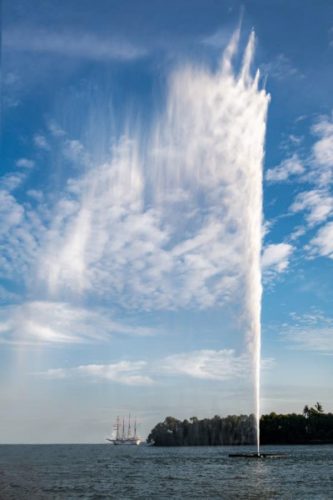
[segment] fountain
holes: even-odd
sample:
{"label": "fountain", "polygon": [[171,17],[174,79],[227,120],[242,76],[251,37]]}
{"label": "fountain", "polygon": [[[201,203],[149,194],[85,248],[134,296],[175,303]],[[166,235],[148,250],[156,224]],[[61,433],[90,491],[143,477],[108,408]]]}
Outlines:
{"label": "fountain", "polygon": [[[215,251],[217,259],[211,261],[216,269],[230,277],[233,273],[239,288],[244,290],[243,319],[246,326],[248,347],[251,353],[254,377],[254,388],[257,453],[233,456],[264,458],[272,455],[260,453],[260,375],[261,353],[261,306],[262,294],[261,271],[263,193],[263,160],[267,110],[270,97],[264,90],[259,88],[259,70],[254,77],[250,74],[255,45],[255,34],[251,32],[244,54],[239,74],[235,73],[233,59],[238,50],[240,33],[238,29],[225,51],[217,73],[191,67],[180,70],[171,81],[167,112],[155,129],[150,150],[155,152],[149,177],[152,181],[152,198],[155,206],[171,206],[174,200],[168,201],[168,192],[181,192],[189,205],[201,206],[208,215],[220,245]],[[215,301],[222,286],[220,282],[218,287],[212,289]],[[175,214],[172,224],[176,226],[181,218]],[[223,247],[224,237],[229,243],[229,252]],[[202,229],[199,233],[200,241],[206,235]],[[197,233],[191,243],[199,238]],[[194,304],[198,297],[191,297]],[[179,209],[183,214],[184,204]],[[225,277],[223,284],[228,286]]]}

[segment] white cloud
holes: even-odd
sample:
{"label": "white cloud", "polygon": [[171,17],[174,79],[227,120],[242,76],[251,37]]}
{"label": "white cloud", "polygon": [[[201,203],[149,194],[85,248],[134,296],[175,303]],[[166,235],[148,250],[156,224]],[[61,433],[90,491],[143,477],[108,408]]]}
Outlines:
{"label": "white cloud", "polygon": [[270,244],[265,247],[263,252],[262,259],[262,267],[265,273],[271,274],[272,273],[280,273],[286,270],[289,264],[290,257],[294,250],[293,246],[287,243],[281,243],[277,244]]}
{"label": "white cloud", "polygon": [[322,116],[317,119],[316,123],[312,126],[311,131],[316,140],[313,144],[311,151],[307,159],[307,162],[310,168],[304,180],[312,183],[322,189],[324,189],[332,183],[333,177],[333,115],[329,116]]}
{"label": "white cloud", "polygon": [[142,373],[147,364],[145,361],[122,361],[117,363],[105,365],[83,365],[76,368],[77,372],[83,375],[99,379],[103,379],[115,381],[129,385],[150,385],[154,382],[150,377]]}
{"label": "white cloud", "polygon": [[16,161],[16,166],[23,168],[25,168],[30,169],[34,167],[35,163],[33,160],[25,158],[21,158]]}
{"label": "white cloud", "polygon": [[306,234],[306,228],[303,226],[297,226],[289,237],[290,241],[295,241],[302,236]]}
{"label": "white cloud", "polygon": [[13,172],[15,173],[10,173],[5,175],[0,178],[0,188],[2,192],[9,192],[14,191],[19,187],[20,187],[26,178],[26,177],[25,173],[21,172]]}
{"label": "white cloud", "polygon": [[327,189],[314,189],[309,191],[303,192],[297,195],[295,200],[289,209],[294,213],[302,211],[307,211],[306,220],[310,226],[323,222],[331,215],[333,214],[333,197]]}
{"label": "white cloud", "polygon": [[229,42],[230,38],[230,33],[225,29],[221,30],[219,30],[214,33],[203,38],[201,41],[202,44],[210,46],[216,48],[220,50],[226,47]]}
{"label": "white cloud", "polygon": [[144,57],[147,51],[138,44],[132,44],[125,40],[117,39],[110,37],[97,36],[93,33],[69,31],[55,32],[35,29],[28,31],[21,27],[16,29],[6,30],[3,33],[3,45],[7,50],[10,49],[40,53],[56,54],[65,57],[69,57],[87,60],[94,60],[101,61],[114,59],[128,61]]}
{"label": "white cloud", "polygon": [[333,354],[333,328],[326,328],[305,328],[291,329],[282,335],[290,343],[292,347],[303,350],[316,352],[320,352],[324,354]]}
{"label": "white cloud", "polygon": [[332,117],[323,116],[313,127],[312,130],[315,135],[319,136],[318,141],[314,144],[313,149],[313,154],[315,163],[320,167],[323,167],[332,170],[333,166],[333,124]]}
{"label": "white cloud", "polygon": [[[83,170],[87,167],[94,168],[91,162],[91,158],[89,154],[83,144],[77,139],[66,138],[64,133],[62,142],[59,141],[57,147],[62,147],[62,153],[65,158],[71,162],[74,167],[79,168]],[[59,134],[57,138],[61,137]]]}
{"label": "white cloud", "polygon": [[264,75],[266,74],[270,77],[281,81],[290,78],[303,78],[303,75],[300,71],[288,57],[284,54],[280,52],[274,59],[269,62],[262,65],[261,70]]}
{"label": "white cloud", "polygon": [[39,241],[45,229],[38,212],[30,210],[22,204],[18,203],[13,194],[9,191],[7,185],[7,189],[0,190],[0,243],[1,247],[0,262],[0,276],[13,283],[18,283],[27,282],[30,278],[34,279],[32,270],[38,251],[39,245]]}
{"label": "white cloud", "polygon": [[9,72],[5,72],[2,77],[2,81],[3,85],[11,87],[15,86],[20,80],[19,76],[15,73],[11,71]]}
{"label": "white cloud", "polygon": [[14,301],[18,299],[18,295],[6,289],[4,286],[0,285],[0,303],[7,303],[11,301]]}
{"label": "white cloud", "polygon": [[63,368],[51,369],[41,373],[42,376],[52,379],[63,379],[71,377],[80,377],[92,380],[94,381],[105,380],[133,386],[148,386],[153,384],[153,379],[144,373],[147,363],[144,361],[120,361],[120,362],[108,364],[95,364],[81,365],[77,367],[64,369]]}
{"label": "white cloud", "polygon": [[43,192],[38,190],[32,189],[31,189],[26,192],[27,195],[38,202],[42,202],[44,197]]}
{"label": "white cloud", "polygon": [[299,146],[302,142],[304,139],[304,137],[302,136],[298,136],[294,134],[290,134],[288,137],[289,142],[295,146]]}
{"label": "white cloud", "polygon": [[[178,377],[183,376],[196,379],[222,381],[247,378],[253,367],[253,362],[247,352],[237,355],[233,349],[225,349],[219,350],[204,349],[170,355],[155,361],[122,361],[109,364],[89,364],[76,367],[51,369],[38,374],[53,379],[62,379],[70,377],[83,377],[93,380],[107,380],[132,385],[150,385],[165,377],[173,376]],[[265,371],[273,366],[273,359],[264,359],[261,366]]]}
{"label": "white cloud", "polygon": [[273,168],[268,170],[266,174],[266,180],[270,182],[282,182],[288,180],[292,176],[296,176],[304,173],[305,169],[297,154],[295,154],[285,160],[284,160],[277,166]]}
{"label": "white cloud", "polygon": [[314,238],[310,241],[309,246],[310,250],[313,255],[317,255],[329,257],[329,258],[333,259],[333,221],[328,223],[322,227],[320,229]]}
{"label": "white cloud", "polygon": [[251,369],[251,361],[247,354],[236,355],[235,351],[231,349],[225,349],[223,350],[201,350],[172,355],[167,357],[159,363],[161,370],[168,374],[177,376],[182,375],[186,375],[194,378],[210,380],[226,380],[243,377],[247,377]]}
{"label": "white cloud", "polygon": [[0,236],[6,236],[11,228],[18,226],[22,220],[24,212],[24,210],[22,206],[18,204],[12,194],[5,190],[0,190]]}
{"label": "white cloud", "polygon": [[314,308],[311,308],[309,312],[304,314],[300,314],[295,312],[291,312],[290,315],[291,318],[295,327],[301,327],[312,328],[312,329],[325,327],[329,326],[333,326],[333,321],[330,317],[325,315],[322,311]]}
{"label": "white cloud", "polygon": [[45,136],[41,134],[35,134],[33,139],[36,147],[42,150],[46,150],[46,151],[50,150],[50,146]]}
{"label": "white cloud", "polygon": [[333,318],[326,315],[321,310],[312,309],[306,314],[290,313],[292,324],[284,324],[279,329],[283,339],[288,342],[289,347],[296,349],[315,352],[319,352],[323,354],[333,354]]}
{"label": "white cloud", "polygon": [[124,334],[142,336],[150,335],[154,333],[152,329],[119,322],[113,319],[108,311],[99,309],[92,310],[72,306],[66,303],[56,302],[35,301],[22,304],[0,307],[0,342],[13,343],[75,343],[91,341],[104,341],[114,334]]}
{"label": "white cloud", "polygon": [[62,137],[66,136],[66,133],[55,120],[49,120],[47,124],[48,129],[53,137]]}

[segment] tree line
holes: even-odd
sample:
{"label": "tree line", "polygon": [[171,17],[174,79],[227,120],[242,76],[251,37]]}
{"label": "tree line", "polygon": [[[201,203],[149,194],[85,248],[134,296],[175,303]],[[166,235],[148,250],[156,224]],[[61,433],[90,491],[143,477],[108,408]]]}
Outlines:
{"label": "tree line", "polygon": [[[245,445],[256,444],[255,415],[230,415],[224,418],[216,415],[212,418],[199,419],[194,417],[182,421],[170,416],[153,428],[148,437],[147,441],[157,446],[207,446],[230,445]],[[317,403],[313,407],[305,406],[302,414],[281,414],[271,413],[260,418],[260,438],[261,444],[300,444],[333,443],[333,413],[324,413],[321,403]]]}

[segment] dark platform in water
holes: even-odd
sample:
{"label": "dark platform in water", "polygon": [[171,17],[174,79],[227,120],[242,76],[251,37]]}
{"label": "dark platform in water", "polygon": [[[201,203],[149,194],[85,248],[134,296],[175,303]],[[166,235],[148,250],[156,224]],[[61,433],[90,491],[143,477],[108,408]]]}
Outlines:
{"label": "dark platform in water", "polygon": [[229,457],[234,458],[252,458],[256,459],[273,458],[284,458],[288,455],[281,453],[237,453],[233,454],[229,454]]}

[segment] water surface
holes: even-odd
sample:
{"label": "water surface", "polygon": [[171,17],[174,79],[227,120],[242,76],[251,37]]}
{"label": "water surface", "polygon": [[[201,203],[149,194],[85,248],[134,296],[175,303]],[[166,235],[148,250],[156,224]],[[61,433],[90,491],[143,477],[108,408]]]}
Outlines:
{"label": "water surface", "polygon": [[118,447],[103,445],[0,445],[0,500],[15,499],[89,499],[182,499],[186,498],[207,499],[272,499],[276,498],[295,499],[333,499],[333,446],[262,446],[262,452],[288,453],[287,457],[276,459],[252,460],[229,458],[228,453],[254,451],[249,447],[190,447],[184,448]]}

